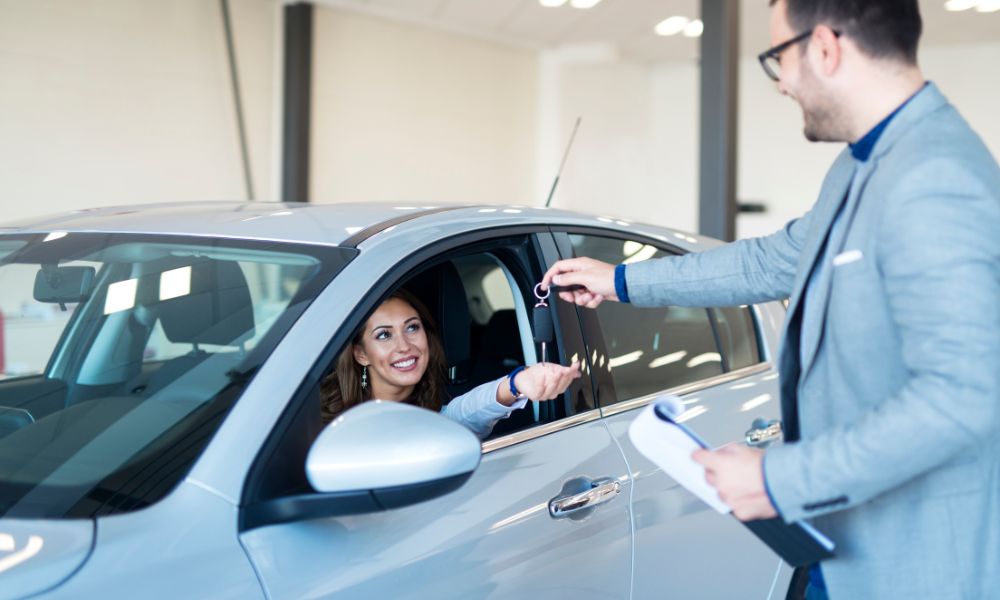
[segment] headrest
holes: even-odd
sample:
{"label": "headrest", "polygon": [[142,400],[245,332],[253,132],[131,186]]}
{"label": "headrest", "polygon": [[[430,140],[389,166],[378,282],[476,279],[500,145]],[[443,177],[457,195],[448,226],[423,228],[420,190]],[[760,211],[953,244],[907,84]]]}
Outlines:
{"label": "headrest", "polygon": [[246,280],[238,263],[231,261],[205,260],[191,265],[190,293],[160,302],[157,310],[165,334],[168,340],[175,343],[226,345],[237,345],[254,335],[254,320],[252,300]]}
{"label": "headrest", "polygon": [[471,354],[471,318],[466,293],[457,270],[452,263],[446,262],[431,268],[414,277],[406,284],[406,288],[423,301],[437,323],[447,360],[449,371],[449,379],[453,384],[464,379],[468,373],[468,366]]}
{"label": "headrest", "polygon": [[490,318],[483,333],[480,353],[483,357],[493,359],[516,359],[511,368],[520,364],[523,353],[516,314],[513,309],[503,309],[495,312]]}

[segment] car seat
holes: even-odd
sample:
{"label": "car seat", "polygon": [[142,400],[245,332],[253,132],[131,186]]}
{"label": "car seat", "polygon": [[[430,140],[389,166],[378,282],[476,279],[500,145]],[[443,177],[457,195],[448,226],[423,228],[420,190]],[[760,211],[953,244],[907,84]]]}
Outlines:
{"label": "car seat", "polygon": [[157,370],[130,380],[126,387],[129,393],[148,396],[162,389],[212,356],[227,359],[233,369],[242,359],[242,352],[233,352],[224,357],[221,353],[211,353],[199,348],[200,344],[240,347],[254,335],[255,329],[252,299],[247,282],[238,263],[232,261],[207,260],[192,264],[190,293],[155,303],[148,308],[157,315],[166,338],[173,343],[184,343],[193,345],[191,352],[168,360]]}

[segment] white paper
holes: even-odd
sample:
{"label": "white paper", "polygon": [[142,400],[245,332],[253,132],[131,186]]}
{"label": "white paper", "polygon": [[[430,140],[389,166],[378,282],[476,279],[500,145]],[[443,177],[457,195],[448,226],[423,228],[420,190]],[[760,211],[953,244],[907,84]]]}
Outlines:
{"label": "white paper", "polygon": [[704,468],[692,460],[691,453],[701,447],[689,434],[676,424],[660,419],[654,412],[655,406],[659,404],[666,409],[671,416],[676,417],[683,413],[684,408],[679,398],[672,396],[665,396],[647,406],[633,421],[629,428],[629,436],[633,444],[638,450],[677,482],[721,514],[729,513],[731,509],[719,498],[717,491],[706,482]]}

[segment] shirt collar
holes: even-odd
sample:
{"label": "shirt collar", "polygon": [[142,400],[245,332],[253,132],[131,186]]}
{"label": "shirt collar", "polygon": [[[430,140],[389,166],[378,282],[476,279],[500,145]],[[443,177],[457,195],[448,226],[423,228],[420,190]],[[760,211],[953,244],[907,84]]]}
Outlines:
{"label": "shirt collar", "polygon": [[918,92],[914,94],[874,127],[864,136],[857,142],[849,145],[853,157],[860,162],[867,162],[877,142],[881,135],[895,116],[921,91],[926,88],[929,82],[925,82]]}

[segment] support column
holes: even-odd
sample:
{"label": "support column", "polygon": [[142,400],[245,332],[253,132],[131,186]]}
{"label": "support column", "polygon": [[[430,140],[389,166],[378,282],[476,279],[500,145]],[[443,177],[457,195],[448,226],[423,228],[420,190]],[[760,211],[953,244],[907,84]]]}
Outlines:
{"label": "support column", "polygon": [[702,16],[704,31],[701,41],[700,128],[700,176],[699,233],[728,241],[735,240],[737,151],[739,31],[739,0],[701,0]]}
{"label": "support column", "polygon": [[309,202],[309,176],[311,113],[311,96],[313,5],[307,1],[284,6],[284,65],[283,110],[282,177],[281,200],[285,202]]}

